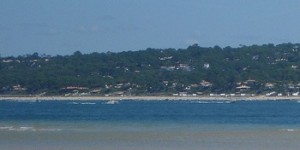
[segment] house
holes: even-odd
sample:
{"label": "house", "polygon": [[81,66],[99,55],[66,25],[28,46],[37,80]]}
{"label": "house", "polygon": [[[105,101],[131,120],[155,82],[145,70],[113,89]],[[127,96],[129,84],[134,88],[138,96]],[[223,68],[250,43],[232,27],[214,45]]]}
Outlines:
{"label": "house", "polygon": [[299,94],[299,92],[295,92],[297,93],[292,93],[292,96],[298,96]]}
{"label": "house", "polygon": [[119,89],[123,87],[123,84],[121,82],[120,84],[116,84],[114,87],[114,88]]}
{"label": "house", "polygon": [[212,85],[210,82],[203,80],[202,81],[200,84],[201,86],[206,87],[211,87]]}
{"label": "house", "polygon": [[247,95],[243,93],[239,94],[243,97],[245,97]]}
{"label": "house", "polygon": [[194,88],[199,87],[199,85],[197,84],[191,84],[190,86]]}
{"label": "house", "polygon": [[176,69],[176,67],[174,66],[161,66],[161,69],[167,71],[172,71]]}
{"label": "house", "polygon": [[259,55],[254,55],[252,58],[252,60],[258,60],[259,59]]}
{"label": "house", "polygon": [[232,93],[230,94],[228,94],[232,97],[236,96],[236,94]]}
{"label": "house", "polygon": [[295,85],[290,83],[289,85],[288,83],[288,88],[291,89],[295,89]]}
{"label": "house", "polygon": [[118,91],[113,93],[112,94],[112,95],[117,96],[124,96],[124,92],[122,91]]}
{"label": "house", "polygon": [[276,92],[274,90],[273,92],[267,93],[266,96],[275,96],[276,94]]}
{"label": "house", "polygon": [[291,68],[293,69],[297,69],[299,67],[296,65],[292,65]]}
{"label": "house", "polygon": [[173,56],[168,56],[170,57],[159,57],[159,60],[164,61],[165,60],[169,60],[173,58]]}
{"label": "house", "polygon": [[236,89],[243,90],[251,89],[250,88],[250,87],[245,85],[241,85],[241,86],[236,87]]}
{"label": "house", "polygon": [[187,96],[187,92],[179,92],[179,96]]}
{"label": "house", "polygon": [[14,61],[12,59],[8,59],[6,60],[2,60],[3,63],[9,63]]}
{"label": "house", "polygon": [[173,96],[179,96],[179,94],[178,93],[174,93],[174,94],[171,95]]}
{"label": "house", "polygon": [[250,79],[249,79],[244,82],[244,83],[248,85],[251,85],[256,83],[256,80]]}
{"label": "house", "polygon": [[272,83],[267,83],[266,82],[265,87],[270,89],[273,88],[274,88],[274,84]]}
{"label": "house", "polygon": [[197,95],[203,95],[203,92],[196,92]]}
{"label": "house", "polygon": [[208,69],[210,66],[210,64],[208,63],[206,63],[202,66],[206,69]]}
{"label": "house", "polygon": [[95,94],[101,93],[101,89],[95,89],[91,91],[89,92]]}
{"label": "house", "polygon": [[186,71],[190,71],[193,69],[187,64],[179,64],[179,66],[175,69],[178,69]]}
{"label": "house", "polygon": [[169,81],[163,81],[163,84],[166,86],[168,86]]}
{"label": "house", "polygon": [[20,85],[15,85],[11,87],[14,89],[12,90],[17,91],[25,91],[27,89],[25,88]]}

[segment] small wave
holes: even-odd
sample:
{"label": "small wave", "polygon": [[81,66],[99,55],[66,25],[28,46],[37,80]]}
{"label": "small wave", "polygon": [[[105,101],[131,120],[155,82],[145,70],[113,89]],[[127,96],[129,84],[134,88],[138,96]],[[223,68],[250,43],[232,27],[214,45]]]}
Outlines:
{"label": "small wave", "polygon": [[294,132],[298,130],[295,129],[281,129],[281,131]]}
{"label": "small wave", "polygon": [[34,131],[32,132],[39,131],[61,131],[61,129],[49,128],[40,128],[30,127],[24,126],[20,127],[8,126],[2,126],[4,127],[0,127],[0,130],[11,131]]}
{"label": "small wave", "polygon": [[5,127],[0,127],[0,130],[8,130],[14,127],[10,126],[3,126]]}
{"label": "small wave", "polygon": [[71,102],[67,104],[74,105],[81,105],[79,104],[84,105],[95,105],[97,103],[87,102],[81,102],[83,103],[75,102]]}
{"label": "small wave", "polygon": [[104,103],[105,104],[118,104],[120,102],[113,100],[111,100]]}
{"label": "small wave", "polygon": [[205,104],[228,104],[233,102],[229,101],[192,101],[194,102],[190,102],[192,103]]}
{"label": "small wave", "polygon": [[18,128],[12,128],[15,129],[17,131],[36,131],[36,129],[32,127],[20,127]]}
{"label": "small wave", "polygon": [[77,105],[81,103],[76,102],[71,102],[67,104]]}
{"label": "small wave", "polygon": [[224,104],[228,104],[233,102],[229,101],[221,101],[220,102],[216,102],[214,103]]}
{"label": "small wave", "polygon": [[50,131],[48,132],[55,131],[61,131],[62,129],[49,128],[45,129],[47,128],[42,129],[44,128],[40,129],[37,130],[39,131]]}
{"label": "small wave", "polygon": [[193,103],[206,104],[210,103],[212,102],[202,101],[196,101],[194,102],[190,102]]}
{"label": "small wave", "polygon": [[97,103],[85,102],[84,103],[80,103],[80,104],[85,105],[95,105]]}
{"label": "small wave", "polygon": [[28,129],[32,130],[32,127],[16,127],[10,126],[6,126],[4,127],[0,127],[0,130],[4,130],[15,131],[21,131],[30,130]]}

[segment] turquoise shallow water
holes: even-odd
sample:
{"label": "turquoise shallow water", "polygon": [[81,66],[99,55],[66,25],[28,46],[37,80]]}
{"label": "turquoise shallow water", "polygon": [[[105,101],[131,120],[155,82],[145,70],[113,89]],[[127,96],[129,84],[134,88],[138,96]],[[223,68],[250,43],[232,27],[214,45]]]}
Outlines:
{"label": "turquoise shallow water", "polygon": [[241,101],[233,103],[226,101],[122,101],[117,104],[112,105],[108,104],[104,101],[53,101],[31,102],[0,101],[0,150],[6,150],[57,149],[83,149],[87,150],[106,149],[117,150],[122,149],[126,149],[130,150],[135,149],[191,149],[247,149],[298,149],[300,138],[300,104],[295,101]]}

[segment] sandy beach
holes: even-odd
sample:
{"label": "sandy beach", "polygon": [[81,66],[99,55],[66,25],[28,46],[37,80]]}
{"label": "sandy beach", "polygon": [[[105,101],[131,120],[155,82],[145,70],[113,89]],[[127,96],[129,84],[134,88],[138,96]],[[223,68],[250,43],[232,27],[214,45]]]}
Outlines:
{"label": "sandy beach", "polygon": [[274,97],[266,96],[256,96],[246,97],[240,96],[232,97],[212,96],[12,96],[14,95],[10,96],[5,95],[7,96],[0,96],[0,100],[5,100],[26,101],[47,100],[90,100],[106,100],[104,101],[111,100],[198,100],[225,100],[229,101],[248,100],[254,100],[258,101],[265,100],[296,100],[296,101],[300,100],[300,96],[278,96]]}

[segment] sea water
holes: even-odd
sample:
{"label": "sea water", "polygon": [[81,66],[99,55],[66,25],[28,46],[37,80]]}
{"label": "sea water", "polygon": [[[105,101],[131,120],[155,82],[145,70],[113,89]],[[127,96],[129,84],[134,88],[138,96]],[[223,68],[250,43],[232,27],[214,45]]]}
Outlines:
{"label": "sea water", "polygon": [[102,100],[96,101],[21,101],[0,101],[0,150],[7,150],[95,150],[148,150],[152,149],[163,150],[185,149],[190,150],[202,149],[206,150],[243,149],[247,150],[254,149],[298,149],[300,145],[300,104],[295,101],[237,101],[233,102],[229,101],[190,101],[186,100],[178,101],[124,101],[119,101],[115,103],[108,103]]}

